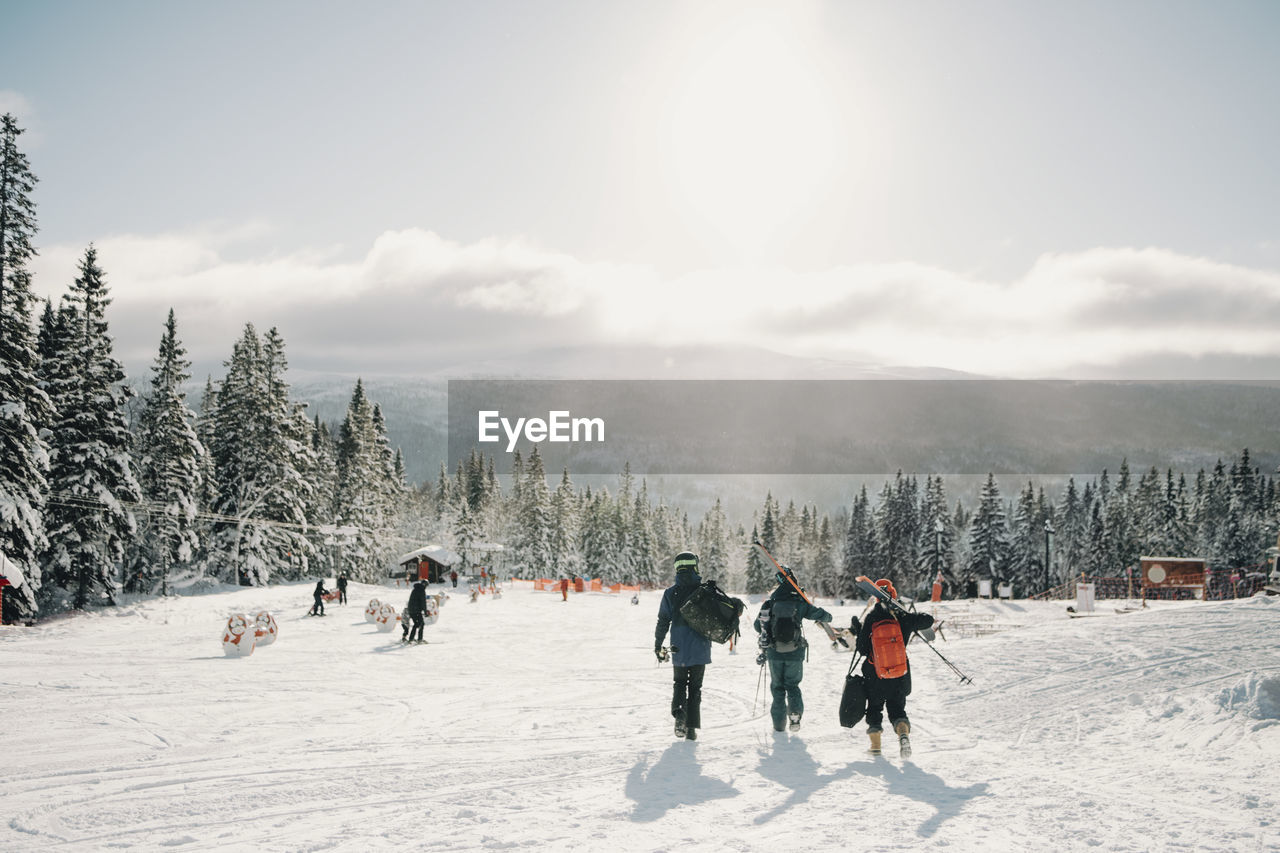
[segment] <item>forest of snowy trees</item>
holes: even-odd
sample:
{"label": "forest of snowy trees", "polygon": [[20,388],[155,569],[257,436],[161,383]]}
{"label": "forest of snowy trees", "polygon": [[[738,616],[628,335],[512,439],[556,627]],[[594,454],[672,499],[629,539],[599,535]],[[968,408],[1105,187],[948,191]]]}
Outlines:
{"label": "forest of snowy trees", "polygon": [[258,584],[346,573],[355,580],[379,582],[394,568],[396,555],[438,541],[463,556],[463,570],[487,558],[477,545],[497,542],[506,546],[501,571],[523,578],[581,575],[649,585],[669,583],[671,555],[690,547],[700,552],[702,574],[732,589],[754,594],[771,589],[773,572],[750,542],[757,539],[819,595],[851,596],[856,575],[891,576],[905,595],[925,591],[940,570],[951,595],[969,595],[977,578],[1011,583],[1019,596],[1038,593],[1080,573],[1118,576],[1142,554],[1196,555],[1223,569],[1256,565],[1275,535],[1280,506],[1274,479],[1253,465],[1246,449],[1235,461],[1193,474],[1151,468],[1134,478],[1126,462],[1085,482],[1054,483],[1055,495],[1029,481],[1006,498],[989,475],[974,506],[948,496],[943,476],[898,474],[873,497],[864,489],[833,515],[810,504],[781,503],[768,493],[750,519],[730,519],[718,498],[697,518],[653,495],[625,466],[613,489],[576,487],[567,471],[546,472],[536,446],[499,474],[494,459],[475,452],[431,483],[406,484],[404,459],[389,443],[384,415],[357,379],[340,425],[308,417],[305,402],[290,398],[285,342],[275,327],[261,334],[250,324],[231,346],[223,377],[208,377],[194,409],[187,397],[192,376],[173,311],[157,327],[159,346],[148,380],[135,387],[114,355],[108,324],[109,277],[90,244],[58,306],[47,300],[38,318],[28,265],[36,251],[35,177],[17,143],[22,130],[5,114],[0,164],[0,549],[27,581],[4,596],[6,621],[115,601],[120,591],[165,595],[175,583],[197,580]]}

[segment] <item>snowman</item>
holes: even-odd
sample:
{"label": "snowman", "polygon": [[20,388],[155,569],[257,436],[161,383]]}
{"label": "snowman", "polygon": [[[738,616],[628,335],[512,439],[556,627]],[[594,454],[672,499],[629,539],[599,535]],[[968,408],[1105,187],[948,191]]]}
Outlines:
{"label": "snowman", "polygon": [[376,620],[382,603],[378,599],[374,598],[369,601],[365,611],[365,621],[373,624]]}
{"label": "snowman", "polygon": [[233,614],[228,620],[222,639],[224,653],[229,657],[244,657],[252,654],[256,642],[255,633],[247,616],[243,614]]}

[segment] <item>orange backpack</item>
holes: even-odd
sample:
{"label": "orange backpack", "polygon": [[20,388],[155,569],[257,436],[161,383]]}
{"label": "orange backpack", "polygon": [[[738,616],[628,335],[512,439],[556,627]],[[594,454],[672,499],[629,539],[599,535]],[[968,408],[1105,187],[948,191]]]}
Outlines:
{"label": "orange backpack", "polygon": [[882,679],[900,678],[908,672],[908,666],[904,638],[899,624],[896,618],[888,618],[875,623],[871,629],[872,660],[878,677]]}

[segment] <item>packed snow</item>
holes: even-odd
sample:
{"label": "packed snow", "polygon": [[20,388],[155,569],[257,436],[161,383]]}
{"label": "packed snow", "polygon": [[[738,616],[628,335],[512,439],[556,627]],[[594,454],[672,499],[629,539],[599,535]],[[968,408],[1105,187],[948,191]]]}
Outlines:
{"label": "packed snow", "polygon": [[[366,850],[371,849],[697,850],[1280,850],[1280,649],[1280,598],[1167,604],[1124,614],[1104,600],[1092,618],[1069,619],[1063,602],[948,601],[937,607],[944,629],[934,646],[973,680],[966,686],[926,645],[911,642],[913,757],[868,755],[864,726],[842,729],[836,711],[850,653],[833,650],[814,626],[803,686],[807,711],[798,733],[773,733],[753,637],[743,636],[737,655],[718,645],[707,673],[699,741],[675,740],[669,715],[671,668],[654,660],[652,637],[659,597],[548,593],[517,582],[500,597],[451,594],[422,646],[405,646],[363,617],[371,597],[403,607],[408,591],[352,583],[348,605],[328,604],[325,618],[309,617],[312,583],[145,600],[37,625],[0,628],[0,717],[5,727],[0,793],[0,849]],[[230,614],[273,612],[279,640],[242,658],[224,655],[220,640]],[[862,604],[821,601],[845,625]],[[760,601],[755,596],[742,623],[747,629]]]}

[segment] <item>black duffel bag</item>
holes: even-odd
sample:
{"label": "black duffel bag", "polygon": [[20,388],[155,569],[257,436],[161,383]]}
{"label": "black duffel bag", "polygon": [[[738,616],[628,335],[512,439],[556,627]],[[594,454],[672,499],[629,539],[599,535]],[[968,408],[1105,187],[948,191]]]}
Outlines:
{"label": "black duffel bag", "polygon": [[864,718],[867,708],[867,688],[865,680],[861,673],[853,673],[859,656],[855,655],[846,678],[839,706],[839,722],[842,727],[850,728],[855,726]]}

